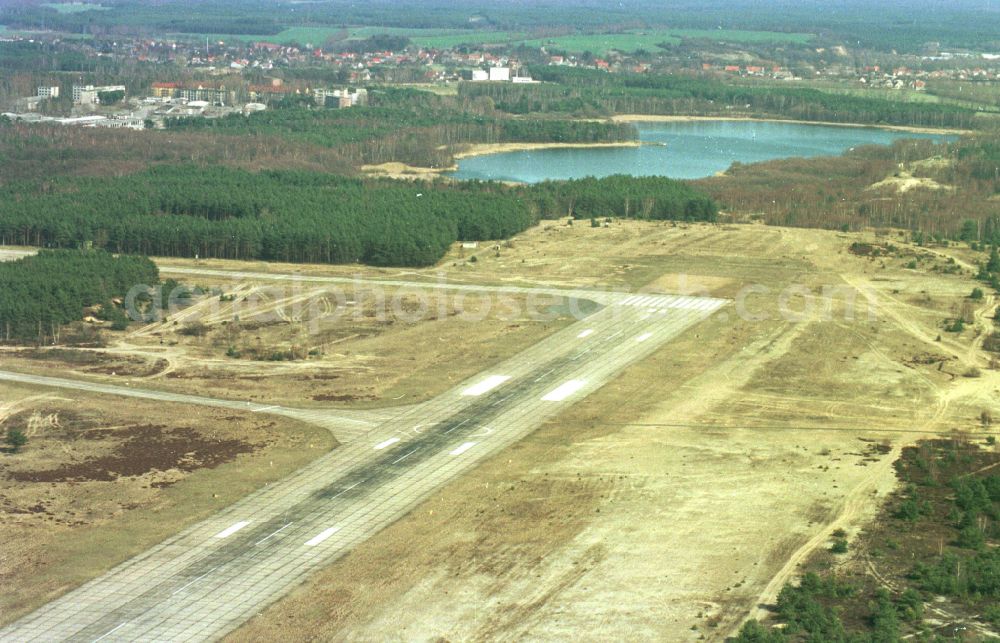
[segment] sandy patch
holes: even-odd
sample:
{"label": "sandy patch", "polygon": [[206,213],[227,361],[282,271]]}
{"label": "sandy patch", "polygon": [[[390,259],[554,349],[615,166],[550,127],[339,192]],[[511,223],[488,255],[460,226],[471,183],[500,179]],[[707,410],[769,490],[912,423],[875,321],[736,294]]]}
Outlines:
{"label": "sandy patch", "polygon": [[891,176],[868,187],[867,190],[875,190],[885,188],[889,188],[893,189],[899,193],[905,193],[914,189],[944,190],[953,191],[955,187],[941,184],[933,179],[926,177],[914,177],[909,172],[901,171],[895,175]]}

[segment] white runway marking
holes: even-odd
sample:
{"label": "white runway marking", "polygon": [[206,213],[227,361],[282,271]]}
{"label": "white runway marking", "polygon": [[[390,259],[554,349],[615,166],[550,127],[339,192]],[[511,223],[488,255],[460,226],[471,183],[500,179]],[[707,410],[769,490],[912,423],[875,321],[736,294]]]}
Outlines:
{"label": "white runway marking", "polygon": [[94,640],[93,643],[100,641],[116,631],[121,628],[125,626],[128,622],[124,622],[117,626],[100,637]]}
{"label": "white runway marking", "polygon": [[258,545],[268,540],[282,531],[294,523],[290,521],[280,528],[276,530],[267,536],[256,542],[255,545]]}
{"label": "white runway marking", "polygon": [[464,453],[476,445],[476,442],[466,442],[450,452],[450,455],[456,456],[460,455]]}
{"label": "white runway marking", "polygon": [[495,388],[510,379],[510,376],[500,375],[494,375],[488,377],[482,381],[462,391],[462,396],[479,396]]}
{"label": "white runway marking", "polygon": [[331,527],[321,532],[304,544],[307,546],[313,547],[323,542],[339,530],[339,527]]}
{"label": "white runway marking", "polygon": [[637,338],[637,342],[642,342],[650,338],[653,334],[652,332],[648,332],[641,335]]}
{"label": "white runway marking", "polygon": [[392,464],[397,464],[411,455],[416,452],[417,449],[414,449],[409,452],[398,458],[391,463]]}
{"label": "white runway marking", "polygon": [[272,406],[268,406],[255,409],[251,412],[255,413],[264,412],[277,408],[278,408],[277,405],[270,405]]}
{"label": "white runway marking", "polygon": [[386,448],[400,441],[400,438],[397,437],[393,437],[382,442],[374,446],[374,450],[381,450]]}
{"label": "white runway marking", "polygon": [[456,430],[470,421],[468,418],[457,424],[453,426],[449,429],[443,432],[445,434],[451,433],[452,431]]}
{"label": "white runway marking", "polygon": [[358,486],[365,481],[360,481],[342,490],[337,494],[331,497],[331,500],[336,498],[340,496]]}
{"label": "white runway marking", "polygon": [[551,369],[535,379],[534,382],[536,382],[540,381],[555,370],[556,369]]}
{"label": "white runway marking", "polygon": [[250,524],[250,521],[240,521],[220,532],[215,535],[215,538],[223,539],[235,533]]}
{"label": "white runway marking", "polygon": [[176,595],[184,590],[207,576],[217,569],[219,568],[214,566],[214,568],[204,573],[198,577],[173,592],[172,595]]}
{"label": "white runway marking", "polygon": [[562,401],[577,391],[584,386],[586,382],[582,380],[569,380],[544,396],[541,400],[546,401]]}
{"label": "white runway marking", "polygon": [[586,329],[577,335],[577,338],[583,338],[587,337],[592,334],[593,334],[594,330],[592,329]]}

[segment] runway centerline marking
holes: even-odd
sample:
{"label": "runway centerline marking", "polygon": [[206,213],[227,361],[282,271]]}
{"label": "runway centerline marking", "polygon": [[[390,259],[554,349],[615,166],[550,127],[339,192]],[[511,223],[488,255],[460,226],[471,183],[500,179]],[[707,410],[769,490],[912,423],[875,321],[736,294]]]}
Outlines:
{"label": "runway centerline marking", "polygon": [[188,587],[199,581],[207,576],[217,569],[219,568],[216,567],[204,573],[173,592],[171,595],[175,595],[186,589]]}
{"label": "runway centerline marking", "polygon": [[449,429],[442,433],[446,434],[450,433],[457,429],[466,424],[470,421],[470,419],[466,419],[461,422],[460,423],[453,426]]}
{"label": "runway centerline marking", "polygon": [[587,329],[580,332],[577,336],[577,338],[585,338],[592,334],[593,334],[594,330],[592,329]]}
{"label": "runway centerline marking", "polygon": [[636,341],[641,342],[645,341],[651,337],[652,337],[653,333],[651,332],[646,332],[638,337]]}
{"label": "runway centerline marking", "polygon": [[381,450],[386,448],[400,441],[400,438],[394,437],[386,440],[374,446],[374,450]]}
{"label": "runway centerline marking", "polygon": [[255,545],[258,545],[266,541],[272,537],[276,535],[294,523],[290,522],[284,525],[267,536],[256,542]]}
{"label": "runway centerline marking", "polygon": [[493,375],[486,378],[480,382],[463,390],[461,395],[466,396],[479,396],[499,386],[510,379],[510,376],[502,375]]}
{"label": "runway centerline marking", "polygon": [[455,456],[461,455],[476,445],[476,442],[466,442],[461,445],[455,449],[450,452],[450,455]]}
{"label": "runway centerline marking", "polygon": [[242,529],[251,523],[249,521],[241,521],[234,524],[220,532],[213,537],[220,539],[224,539]]}
{"label": "runway centerline marking", "polygon": [[338,493],[330,498],[331,500],[336,498],[353,489],[361,484],[366,481],[363,480],[343,489]]}
{"label": "runway centerline marking", "polygon": [[553,372],[554,372],[555,369],[553,368],[543,374],[535,379],[534,382],[536,382],[540,381]]}
{"label": "runway centerline marking", "polygon": [[321,532],[305,543],[306,546],[313,547],[321,543],[326,540],[341,529],[338,527],[331,527]]}
{"label": "runway centerline marking", "polygon": [[93,643],[97,643],[97,642],[102,640],[116,631],[129,623],[127,621],[120,624],[100,637],[96,639],[94,639]]}
{"label": "runway centerline marking", "polygon": [[414,449],[409,452],[393,461],[391,464],[396,464],[400,462],[408,457],[417,451],[417,449]]}
{"label": "runway centerline marking", "polygon": [[582,380],[569,380],[544,396],[542,398],[543,401],[562,401],[583,387],[587,383]]}

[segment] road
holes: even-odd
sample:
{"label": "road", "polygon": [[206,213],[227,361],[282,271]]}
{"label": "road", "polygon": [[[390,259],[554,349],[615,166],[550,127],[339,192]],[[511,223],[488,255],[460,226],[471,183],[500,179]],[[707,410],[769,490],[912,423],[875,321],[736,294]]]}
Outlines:
{"label": "road", "polygon": [[[349,435],[341,447],[280,482],[265,487],[209,519],[191,527],[1,630],[0,640],[137,641],[200,641],[220,638],[303,581],[308,574],[327,565],[402,516],[437,489],[532,432],[545,421],[613,379],[620,372],[726,304],[723,300],[690,297],[586,292],[587,298],[604,303],[587,317],[428,402],[399,410],[396,416],[377,421],[369,416],[340,412],[331,420]],[[19,380],[111,394],[191,398],[174,394],[35,377]],[[195,397],[179,402],[241,404]],[[239,278],[260,278],[251,272]],[[253,408],[270,413],[278,408]]]}
{"label": "road", "polygon": [[393,414],[393,409],[367,411],[316,409],[304,409],[242,401],[221,399],[133,387],[129,385],[113,385],[83,380],[31,375],[17,372],[0,371],[0,381],[85,391],[95,393],[156,400],[160,401],[230,409],[236,411],[263,413],[288,417],[325,427],[335,432],[341,440],[357,434],[363,434]]}

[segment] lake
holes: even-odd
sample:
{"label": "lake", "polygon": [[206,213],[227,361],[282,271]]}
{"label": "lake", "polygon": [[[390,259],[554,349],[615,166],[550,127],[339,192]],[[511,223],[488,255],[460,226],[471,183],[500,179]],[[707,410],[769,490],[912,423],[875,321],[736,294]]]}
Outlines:
{"label": "lake", "polygon": [[500,180],[532,183],[550,179],[565,179],[622,174],[641,176],[658,175],[681,179],[703,178],[725,170],[735,161],[749,163],[783,158],[839,155],[853,147],[863,145],[887,145],[898,139],[915,138],[939,140],[956,140],[956,136],[914,133],[875,128],[847,127],[759,121],[728,121],[721,120],[638,124],[640,140],[654,145],[613,148],[568,148],[500,153],[466,158],[458,161],[458,170],[448,175],[460,179]]}

